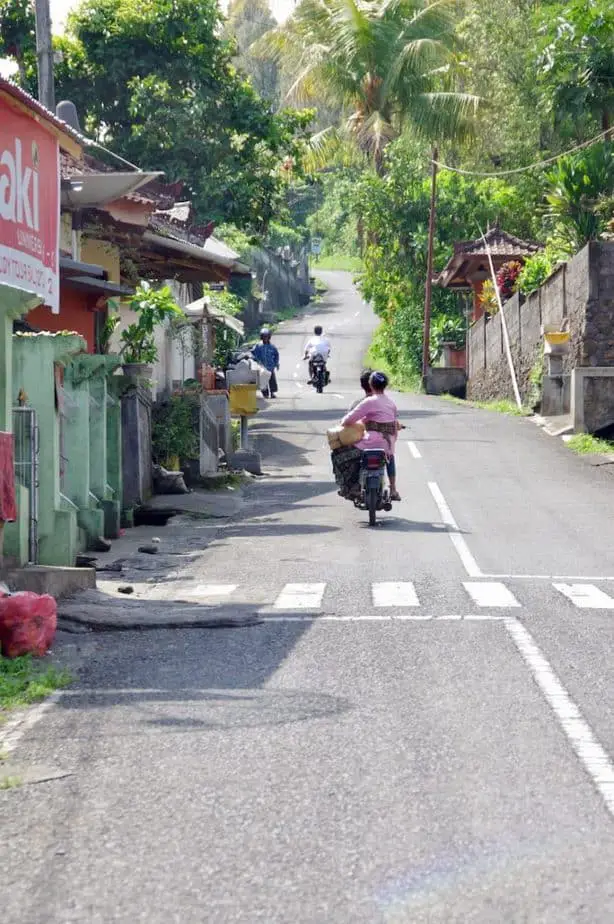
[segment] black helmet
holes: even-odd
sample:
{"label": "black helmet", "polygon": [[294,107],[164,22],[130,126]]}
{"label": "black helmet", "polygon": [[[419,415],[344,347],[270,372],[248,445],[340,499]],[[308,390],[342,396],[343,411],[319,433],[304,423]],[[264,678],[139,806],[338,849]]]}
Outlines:
{"label": "black helmet", "polygon": [[322,326],[318,325],[316,325],[314,329],[314,334],[317,336],[321,336],[323,331],[323,330]]}

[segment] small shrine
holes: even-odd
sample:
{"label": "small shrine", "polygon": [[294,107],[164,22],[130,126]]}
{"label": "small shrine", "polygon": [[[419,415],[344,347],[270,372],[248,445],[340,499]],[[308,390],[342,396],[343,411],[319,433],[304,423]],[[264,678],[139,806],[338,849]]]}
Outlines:
{"label": "small shrine", "polygon": [[[471,319],[475,323],[484,313],[480,300],[483,284],[490,276],[490,272],[487,249],[484,241],[481,237],[471,241],[458,242],[454,244],[454,254],[433,282],[441,287],[456,290],[473,290],[473,311]],[[487,231],[484,237],[490,250],[495,273],[506,263],[516,261],[522,264],[529,257],[543,249],[543,245],[535,242],[525,241],[495,226]]]}

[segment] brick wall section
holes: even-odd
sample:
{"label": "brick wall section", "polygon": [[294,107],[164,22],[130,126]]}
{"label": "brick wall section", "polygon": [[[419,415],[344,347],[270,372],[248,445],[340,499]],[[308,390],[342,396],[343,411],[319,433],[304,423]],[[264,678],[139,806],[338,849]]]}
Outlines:
{"label": "brick wall section", "polygon": [[[559,268],[541,288],[523,301],[517,294],[504,307],[513,358],[521,394],[524,400],[531,390],[530,374],[543,349],[542,324],[559,326],[568,318],[570,333],[570,352],[565,361],[566,373],[576,366],[614,366],[614,243],[592,242],[563,267]],[[488,400],[503,397],[513,399],[513,388],[505,352],[501,319],[496,315],[488,321],[483,317],[472,326],[469,337],[469,370],[468,397],[480,400]]]}

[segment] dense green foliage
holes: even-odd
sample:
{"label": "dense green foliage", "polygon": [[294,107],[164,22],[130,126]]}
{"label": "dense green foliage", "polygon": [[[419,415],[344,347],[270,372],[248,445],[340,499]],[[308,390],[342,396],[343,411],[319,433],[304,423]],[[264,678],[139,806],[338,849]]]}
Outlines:
{"label": "dense green foliage", "polygon": [[[189,187],[200,220],[226,221],[257,231],[265,230],[286,192],[288,157],[296,170],[300,163],[301,139],[313,115],[285,109],[275,113],[233,62],[237,44],[224,36],[224,23],[217,0],[82,0],[68,18],[65,35],[55,39],[57,99],[71,99],[77,107],[84,131],[133,163],[150,170],[163,170],[169,181],[183,180]],[[25,0],[1,0],[2,51],[19,62],[25,87],[35,93],[36,81],[32,12]],[[244,33],[242,8],[236,2],[232,11],[237,29]]]}
{"label": "dense green foliage", "polygon": [[[546,250],[530,260],[518,279],[508,280],[505,296],[517,285],[525,294],[537,288],[556,267],[590,240],[604,236],[614,213],[613,159],[611,146],[601,141],[536,169],[518,170],[557,157],[575,144],[588,142],[611,125],[614,108],[614,5],[606,0],[572,0],[568,2],[521,0],[471,0],[463,6],[446,3],[430,6],[425,16],[442,15],[432,67],[428,72],[432,101],[453,93],[446,117],[432,122],[415,103],[425,71],[421,56],[430,44],[403,40],[415,34],[420,22],[419,3],[385,4],[368,0],[324,0],[324,5],[303,1],[284,30],[285,42],[277,39],[282,69],[295,66],[295,92],[302,88],[307,99],[321,94],[326,106],[334,99],[340,108],[336,134],[353,143],[355,154],[321,141],[321,153],[329,168],[319,176],[320,198],[307,224],[312,234],[321,236],[326,257],[364,252],[364,269],[359,282],[382,320],[370,354],[407,384],[419,369],[424,308],[431,146],[437,141],[440,161],[470,174],[464,176],[446,169],[439,170],[434,265],[437,273],[452,255],[454,242],[474,239],[495,222],[511,233],[547,244]],[[431,356],[435,360],[445,340],[461,343],[467,299],[433,286]],[[319,43],[316,52],[308,52],[307,35]],[[370,163],[355,155],[359,152],[370,154]],[[376,44],[389,28],[384,46]],[[414,70],[405,70],[407,54]]]}

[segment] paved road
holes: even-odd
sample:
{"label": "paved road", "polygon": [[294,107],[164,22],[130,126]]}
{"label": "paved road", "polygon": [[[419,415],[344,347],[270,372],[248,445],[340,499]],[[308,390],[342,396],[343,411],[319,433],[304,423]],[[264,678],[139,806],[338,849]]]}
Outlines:
{"label": "paved road", "polygon": [[78,682],[20,742],[19,756],[31,765],[68,771],[72,776],[0,794],[0,892],[5,924],[264,922],[268,924],[449,924],[453,922],[612,922],[614,918],[614,690],[610,653],[614,644],[614,485],[606,470],[590,467],[526,422],[423,397],[398,396],[408,430],[398,449],[399,485],[404,501],[372,531],[364,516],[335,496],[322,432],[357,395],[356,376],[374,321],[342,273],[329,275],[330,296],[317,312],[334,341],[333,382],[323,397],[304,386],[299,354],[314,317],[286,324],[276,338],[283,360],[280,398],[253,427],[269,468],[277,475],[255,488],[244,517],[223,527],[184,581],[195,600],[261,611],[264,624],[243,630],[183,631],[98,636]]}

